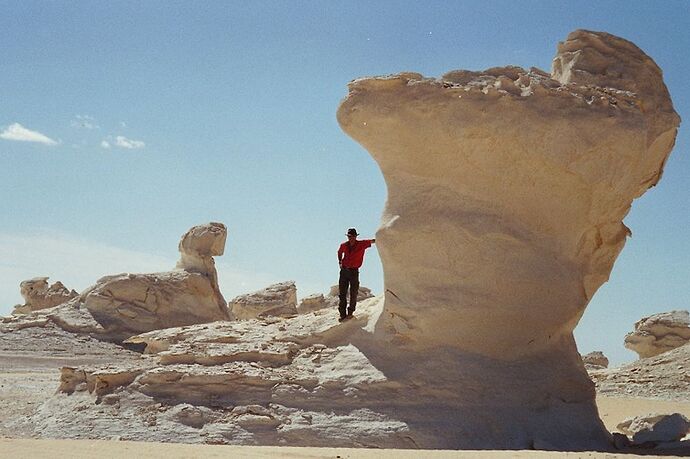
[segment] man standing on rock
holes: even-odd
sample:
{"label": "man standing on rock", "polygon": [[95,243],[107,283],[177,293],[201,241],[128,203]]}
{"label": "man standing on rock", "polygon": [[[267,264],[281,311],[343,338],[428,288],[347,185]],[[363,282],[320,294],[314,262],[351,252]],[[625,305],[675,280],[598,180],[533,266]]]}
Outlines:
{"label": "man standing on rock", "polygon": [[[359,269],[363,262],[365,250],[375,243],[375,239],[365,240],[357,240],[358,233],[355,228],[350,228],[347,232],[348,241],[341,244],[338,250],[338,260],[340,268],[339,285],[339,305],[340,321],[348,319],[352,317],[356,307],[357,298],[359,287]],[[349,309],[347,306],[347,299],[348,287],[350,291],[350,296]]]}

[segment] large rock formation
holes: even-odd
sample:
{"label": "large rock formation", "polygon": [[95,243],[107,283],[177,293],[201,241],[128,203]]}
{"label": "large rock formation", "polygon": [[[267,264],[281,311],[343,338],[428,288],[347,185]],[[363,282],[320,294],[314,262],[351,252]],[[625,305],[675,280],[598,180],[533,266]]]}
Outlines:
{"label": "large rock formation", "polygon": [[625,347],[638,353],[640,358],[652,357],[684,345],[690,342],[690,313],[684,311],[674,311],[656,314],[643,318],[635,323],[633,332],[627,334],[624,341]]}
{"label": "large rock formation", "polygon": [[251,293],[239,296],[230,301],[229,307],[234,317],[240,320],[246,320],[261,317],[277,316],[280,317],[290,317],[298,314],[296,307],[297,305],[296,287],[294,281],[288,281],[268,286],[264,289]]}
{"label": "large rock formation", "polygon": [[218,286],[217,275],[212,256],[223,254],[227,230],[221,222],[195,226],[182,236],[179,246],[181,257],[174,271],[145,274],[120,274],[102,277],[92,286],[71,300],[53,308],[43,309],[21,319],[4,321],[7,329],[20,329],[43,323],[51,322],[70,332],[92,335],[101,339],[119,342],[131,336],[148,331],[178,326],[230,319],[227,306]]}
{"label": "large rock formation", "polygon": [[67,289],[59,280],[51,285],[48,284],[48,277],[38,277],[20,282],[20,292],[25,301],[25,305],[16,305],[12,314],[25,314],[33,311],[50,308],[66,302],[78,296],[77,291]]}
{"label": "large rock formation", "polygon": [[367,149],[380,166],[387,185],[388,197],[376,238],[383,265],[386,291],[385,308],[377,327],[377,338],[391,343],[367,350],[375,365],[388,375],[438,388],[438,399],[424,401],[417,415],[436,427],[435,447],[466,448],[601,448],[609,439],[594,405],[594,388],[580,360],[572,333],[592,295],[605,282],[630,231],[622,222],[634,199],[657,183],[674,142],[679,122],[658,66],[634,44],[609,34],[577,30],[559,45],[551,73],[514,67],[493,68],[483,72],[453,71],[436,80],[412,73],[355,80],[349,84],[349,94],[338,109],[338,120],[343,130]]}

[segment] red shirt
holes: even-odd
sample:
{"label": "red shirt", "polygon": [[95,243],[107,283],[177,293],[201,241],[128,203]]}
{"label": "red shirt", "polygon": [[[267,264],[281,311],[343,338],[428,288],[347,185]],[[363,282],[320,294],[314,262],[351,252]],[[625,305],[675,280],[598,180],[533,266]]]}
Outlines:
{"label": "red shirt", "polygon": [[349,268],[360,268],[363,262],[364,254],[365,250],[372,246],[372,240],[357,240],[351,247],[349,241],[341,244],[338,250],[338,260],[342,263],[342,267]]}

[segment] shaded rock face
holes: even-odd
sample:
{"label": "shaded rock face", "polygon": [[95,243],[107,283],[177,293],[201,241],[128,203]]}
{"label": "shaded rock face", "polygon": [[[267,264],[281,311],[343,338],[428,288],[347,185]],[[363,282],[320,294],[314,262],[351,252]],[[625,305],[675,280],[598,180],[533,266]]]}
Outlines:
{"label": "shaded rock face", "polygon": [[296,286],[294,281],[290,281],[272,285],[262,290],[248,294],[241,295],[231,300],[228,306],[236,319],[245,320],[261,317],[275,316],[282,317],[290,317],[297,314],[297,303]]}
{"label": "shaded rock face", "polygon": [[633,332],[627,334],[624,341],[625,347],[638,353],[640,358],[646,358],[658,355],[684,345],[690,342],[690,314],[686,311],[672,311],[657,314],[644,318],[635,323]]}
{"label": "shaded rock face", "polygon": [[608,368],[609,362],[608,358],[600,351],[594,351],[582,356],[582,360],[587,368]]}
{"label": "shaded rock face", "polygon": [[38,277],[24,281],[20,283],[20,292],[25,301],[25,305],[16,305],[12,314],[25,314],[29,312],[53,307],[66,302],[79,295],[76,291],[67,289],[60,281],[58,281],[49,286],[48,277]]}
{"label": "shaded rock face", "polygon": [[[679,121],[657,65],[634,44],[609,34],[578,30],[559,45],[551,73],[514,67],[495,68],[482,72],[455,71],[433,80],[414,73],[355,80],[349,84],[349,94],[338,108],[338,120],[344,131],[365,147],[380,166],[387,185],[388,197],[376,238],[383,265],[386,291],[385,308],[377,327],[377,337],[392,344],[409,367],[414,360],[427,364],[445,354],[448,379],[426,376],[428,383],[467,394],[452,416],[458,432],[476,428],[480,447],[530,448],[536,444],[565,449],[600,448],[609,440],[594,406],[594,389],[580,361],[572,333],[592,295],[605,282],[630,230],[621,222],[634,200],[657,182],[674,143]],[[478,408],[494,415],[467,425]],[[464,448],[471,444],[466,438],[455,438],[447,446]]]}

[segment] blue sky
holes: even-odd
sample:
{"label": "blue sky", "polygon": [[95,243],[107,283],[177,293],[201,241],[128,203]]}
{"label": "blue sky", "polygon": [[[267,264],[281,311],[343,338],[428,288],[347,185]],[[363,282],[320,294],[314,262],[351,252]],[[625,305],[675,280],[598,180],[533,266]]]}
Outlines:
{"label": "blue sky", "polygon": [[[176,262],[178,237],[191,226],[212,220],[224,222],[229,230],[226,255],[217,259],[223,292],[229,298],[279,280],[297,280],[299,296],[325,291],[337,281],[336,249],[347,227],[356,226],[366,238],[376,231],[386,194],[382,175],[369,155],[339,129],[334,114],[351,78],[413,70],[434,77],[453,69],[479,69],[510,64],[548,69],[557,43],[577,28],[607,31],[635,42],[661,66],[678,114],[690,121],[690,91],[685,80],[690,73],[690,4],[686,2],[433,2],[279,2],[66,2],[0,1],[0,36],[2,63],[0,82],[0,314],[7,314],[20,299],[18,284],[24,279],[44,274],[80,291],[105,273],[167,270]],[[616,364],[635,357],[622,346],[623,336],[642,315],[690,307],[690,245],[688,241],[690,186],[689,136],[683,124],[661,183],[636,202],[625,221],[633,232],[607,283],[595,296],[575,333],[582,353],[601,348]],[[368,251],[362,283],[382,292],[382,271],[376,251]]]}

